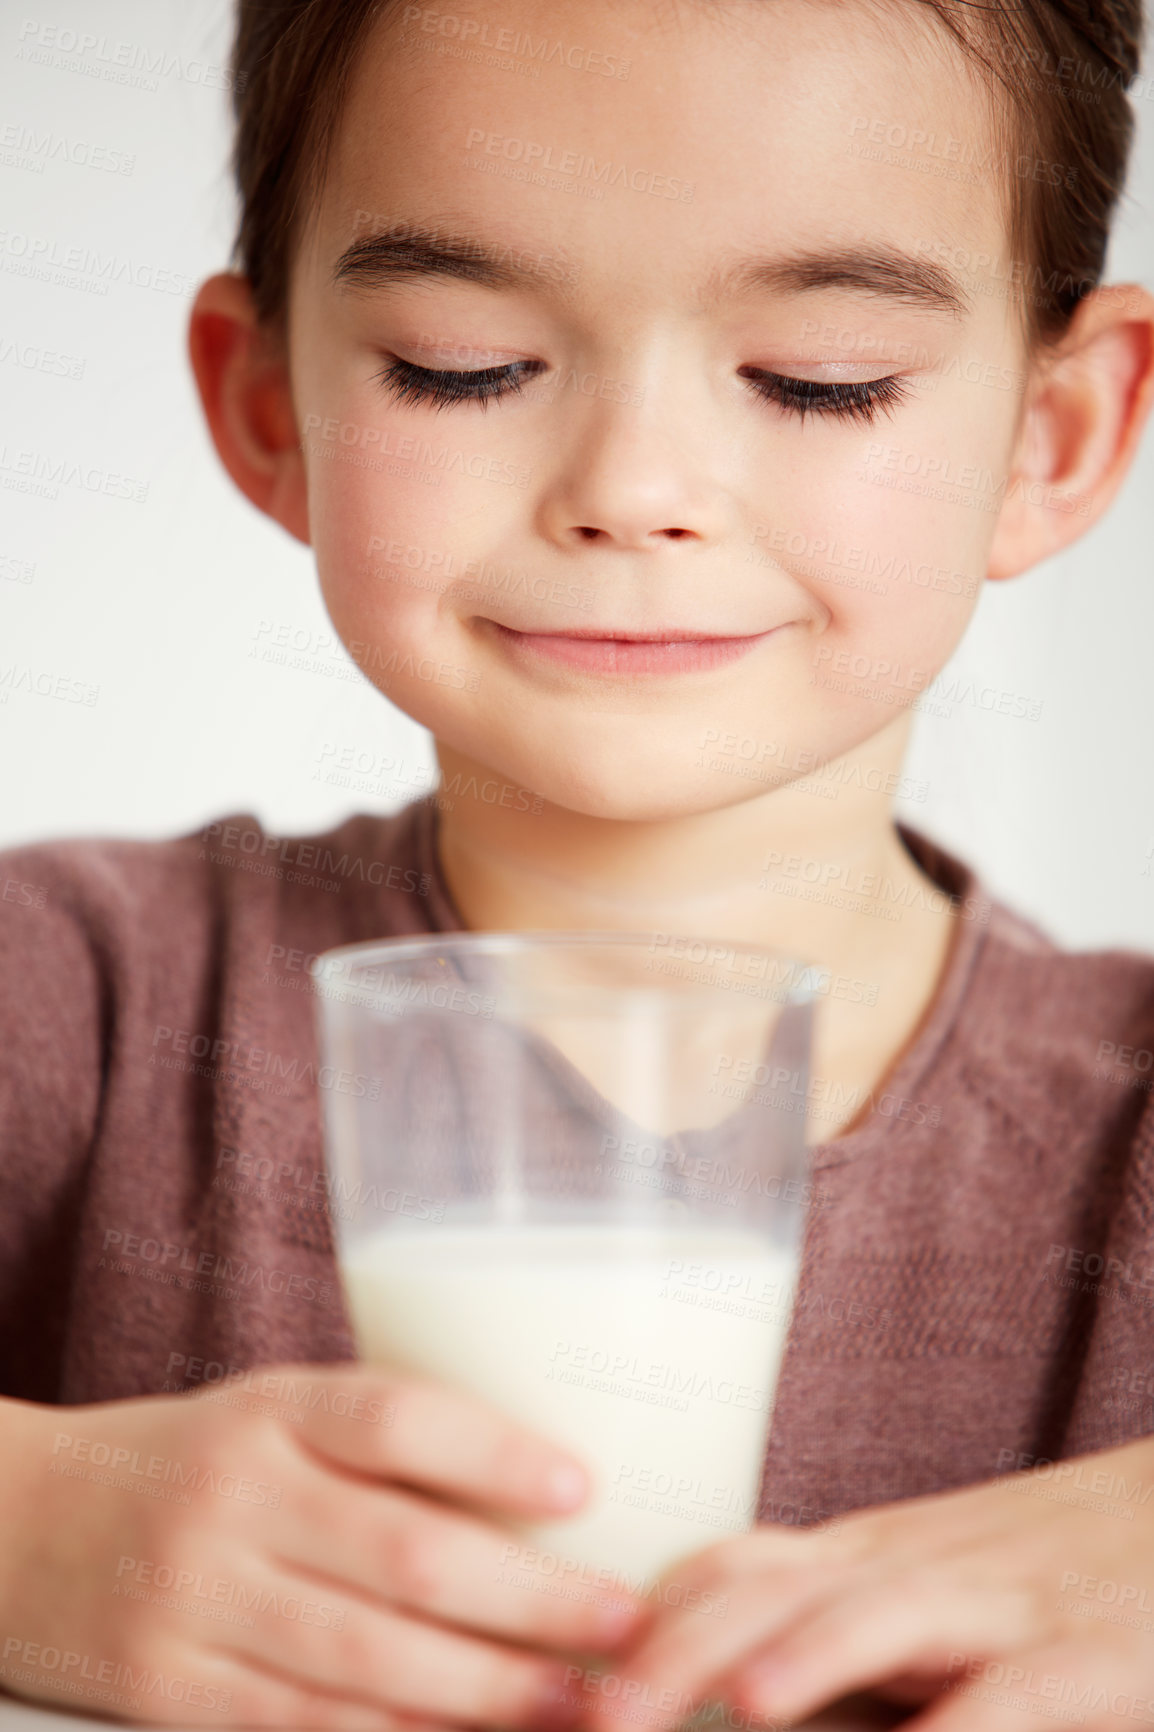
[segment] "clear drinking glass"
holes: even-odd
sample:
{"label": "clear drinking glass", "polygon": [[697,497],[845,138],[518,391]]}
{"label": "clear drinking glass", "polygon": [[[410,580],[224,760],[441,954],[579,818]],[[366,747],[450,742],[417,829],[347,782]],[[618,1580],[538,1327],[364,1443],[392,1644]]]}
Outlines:
{"label": "clear drinking glass", "polygon": [[770,1414],[792,1303],[809,1200],[805,1124],[813,986],[806,966],[760,948],[661,934],[545,932],[439,935],[341,947],[313,962],[322,1057],[335,1076],[323,1103],[329,1197],[342,1284],[361,1357],[431,1375],[483,1397],[585,1459],[595,1479],[589,1505],[572,1518],[525,1528],[524,1538],[554,1554],[560,1575],[584,1565],[614,1571],[637,1592],[679,1559],[753,1523]]}

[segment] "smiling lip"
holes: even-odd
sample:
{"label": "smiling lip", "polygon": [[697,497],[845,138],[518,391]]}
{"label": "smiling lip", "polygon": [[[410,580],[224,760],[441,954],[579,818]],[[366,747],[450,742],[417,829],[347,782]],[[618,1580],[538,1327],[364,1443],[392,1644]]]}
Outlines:
{"label": "smiling lip", "polygon": [[554,634],[519,632],[490,620],[499,641],[519,659],[545,660],[591,673],[611,675],[673,674],[710,669],[741,657],[770,636],[771,632],[740,636],[706,636],[687,631],[672,631],[651,635],[627,633],[604,635],[587,631]]}

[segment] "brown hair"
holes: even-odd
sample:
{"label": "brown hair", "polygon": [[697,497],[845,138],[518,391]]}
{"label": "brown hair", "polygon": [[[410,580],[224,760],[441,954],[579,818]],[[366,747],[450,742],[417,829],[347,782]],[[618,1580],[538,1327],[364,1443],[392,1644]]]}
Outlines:
{"label": "brown hair", "polygon": [[[1008,181],[1011,292],[1022,306],[1025,332],[1030,343],[1050,343],[1062,335],[1080,299],[1101,281],[1113,211],[1123,190],[1134,122],[1127,91],[1139,71],[1143,0],[930,0],[919,0],[1001,90],[1001,164]],[[237,126],[233,165],[241,203],[235,262],[250,280],[258,313],[271,326],[284,318],[292,250],[324,178],[358,50],[372,25],[395,10],[395,0],[239,0],[231,80]]]}

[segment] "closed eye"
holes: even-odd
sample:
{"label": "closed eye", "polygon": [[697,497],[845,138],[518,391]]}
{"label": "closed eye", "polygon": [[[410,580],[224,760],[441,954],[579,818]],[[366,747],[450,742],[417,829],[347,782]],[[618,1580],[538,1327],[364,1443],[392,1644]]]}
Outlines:
{"label": "closed eye", "polygon": [[[879,410],[887,414],[908,395],[906,388],[897,377],[851,382],[822,382],[782,375],[748,365],[738,370],[759,396],[803,420],[807,413],[872,421]],[[373,377],[401,403],[428,403],[438,410],[465,401],[477,402],[484,408],[490,400],[522,392],[525,380],[545,369],[542,362],[522,362],[470,371],[427,369],[396,357]]]}
{"label": "closed eye", "polygon": [[389,365],[373,376],[401,403],[428,402],[438,409],[466,400],[478,401],[483,408],[489,400],[522,391],[525,378],[541,370],[542,363],[523,362],[471,371],[433,370],[396,358]]}
{"label": "closed eye", "polygon": [[886,377],[876,380],[849,382],[822,382],[780,375],[754,367],[744,367],[739,370],[759,395],[803,419],[807,412],[872,421],[879,410],[888,413],[908,396],[907,389],[897,377]]}

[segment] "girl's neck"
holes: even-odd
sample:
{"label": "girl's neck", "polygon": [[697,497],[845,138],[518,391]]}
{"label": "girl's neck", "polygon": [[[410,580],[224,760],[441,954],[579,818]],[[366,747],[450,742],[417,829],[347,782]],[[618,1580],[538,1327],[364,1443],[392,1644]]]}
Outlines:
{"label": "girl's neck", "polygon": [[827,1142],[867,1117],[870,1100],[918,1031],[942,978],[955,927],[950,905],[904,849],[891,813],[909,722],[904,717],[800,786],[773,790],[718,811],[647,823],[604,820],[546,804],[540,810],[518,809],[517,790],[501,805],[502,780],[449,747],[437,745],[446,793],[439,820],[439,859],[447,887],[466,928],[477,930],[611,930],[721,938],[758,944],[829,970],[840,989],[823,1000],[815,1029],[812,1071],[824,1100],[839,1104],[813,1108],[807,1139]]}
{"label": "girl's neck", "polygon": [[498,799],[503,778],[440,742],[437,747],[445,796],[439,810],[439,858],[448,887],[465,926],[479,930],[557,929],[672,932],[753,942],[843,971],[899,949],[913,909],[925,908],[928,881],[897,835],[892,809],[909,727],[904,715],[869,741],[793,786],[770,790],[718,810],[660,820],[635,822],[593,817],[521,796]]}

